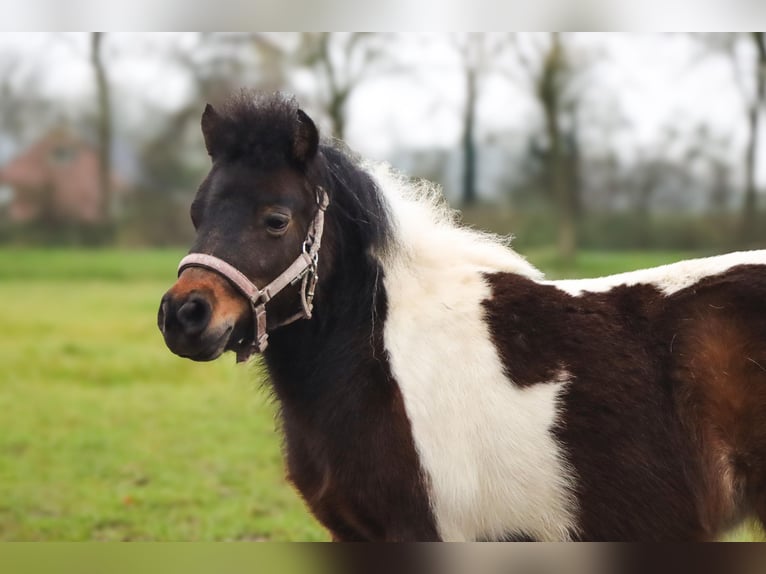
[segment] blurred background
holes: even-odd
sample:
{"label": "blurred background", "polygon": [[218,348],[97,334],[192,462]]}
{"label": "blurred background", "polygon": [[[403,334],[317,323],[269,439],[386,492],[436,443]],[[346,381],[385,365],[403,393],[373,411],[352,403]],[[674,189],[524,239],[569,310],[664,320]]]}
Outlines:
{"label": "blurred background", "polygon": [[408,35],[363,33],[143,34],[5,34],[0,41],[0,241],[9,244],[154,246],[187,245],[191,235],[187,208],[208,165],[199,130],[200,111],[243,85],[294,93],[328,136],[339,138],[367,158],[388,162],[410,175],[438,181],[451,205],[463,209],[467,222],[517,236],[517,248],[553,246],[561,258],[571,259],[578,249],[730,249],[762,244],[766,238],[761,190],[766,188],[766,145],[758,145],[764,138],[766,43],[763,33],[642,35],[634,34],[458,34]]}
{"label": "blurred background", "polygon": [[0,34],[0,297],[0,538],[19,540],[324,540],[325,535],[284,480],[273,406],[257,385],[263,379],[259,364],[235,370],[232,357],[213,364],[194,364],[169,354],[154,323],[159,298],[175,279],[175,266],[193,237],[188,207],[209,166],[199,128],[202,109],[243,86],[294,93],[325,136],[341,139],[365,158],[388,162],[410,176],[436,181],[467,224],[514,237],[514,247],[553,277],[599,275],[738,249],[766,247],[766,40],[764,33],[692,34],[469,33],[457,34],[299,33],[169,34]]}

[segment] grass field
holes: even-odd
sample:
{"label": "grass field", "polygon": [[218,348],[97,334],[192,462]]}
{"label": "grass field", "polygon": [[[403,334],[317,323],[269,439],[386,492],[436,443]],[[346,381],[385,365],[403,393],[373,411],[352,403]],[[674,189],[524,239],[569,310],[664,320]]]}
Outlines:
{"label": "grass field", "polygon": [[[326,540],[325,534],[284,479],[274,413],[258,367],[235,367],[233,356],[214,363],[199,364],[177,358],[166,349],[155,323],[159,297],[172,284],[181,251],[64,251],[0,250],[0,437],[0,540]],[[549,252],[534,252],[530,259],[555,275],[599,275],[669,262],[686,256],[678,253],[584,253],[573,268],[562,267]]]}

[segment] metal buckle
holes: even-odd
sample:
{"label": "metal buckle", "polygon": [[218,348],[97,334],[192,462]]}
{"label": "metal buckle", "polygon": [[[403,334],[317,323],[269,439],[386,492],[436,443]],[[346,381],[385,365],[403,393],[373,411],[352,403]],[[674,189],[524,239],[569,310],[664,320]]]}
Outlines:
{"label": "metal buckle", "polygon": [[318,273],[314,272],[311,277],[308,283],[308,287],[306,295],[307,300],[310,304],[313,302],[313,298],[315,293],[315,289],[319,278]]}

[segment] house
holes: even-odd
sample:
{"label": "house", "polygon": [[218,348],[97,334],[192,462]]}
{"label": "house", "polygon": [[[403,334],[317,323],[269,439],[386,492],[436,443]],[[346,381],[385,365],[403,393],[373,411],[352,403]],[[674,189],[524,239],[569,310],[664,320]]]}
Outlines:
{"label": "house", "polygon": [[[59,128],[53,130],[0,169],[0,199],[4,199],[8,219],[15,223],[28,223],[41,220],[96,224],[104,222],[103,195],[99,180],[99,159],[97,147],[67,129]],[[112,179],[113,196],[122,195],[126,185],[113,175]]]}

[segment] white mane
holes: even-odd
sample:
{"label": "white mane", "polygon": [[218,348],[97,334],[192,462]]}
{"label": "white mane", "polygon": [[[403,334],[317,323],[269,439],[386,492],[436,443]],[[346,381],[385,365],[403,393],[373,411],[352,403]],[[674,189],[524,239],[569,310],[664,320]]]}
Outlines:
{"label": "white mane", "polygon": [[535,279],[543,279],[543,274],[509,247],[510,239],[472,229],[459,223],[457,213],[446,204],[438,185],[423,180],[413,181],[394,171],[388,164],[371,164],[364,167],[375,180],[387,203],[394,233],[394,248],[397,257],[404,257],[412,263],[428,268],[449,267],[462,267],[484,272],[511,272]]}

